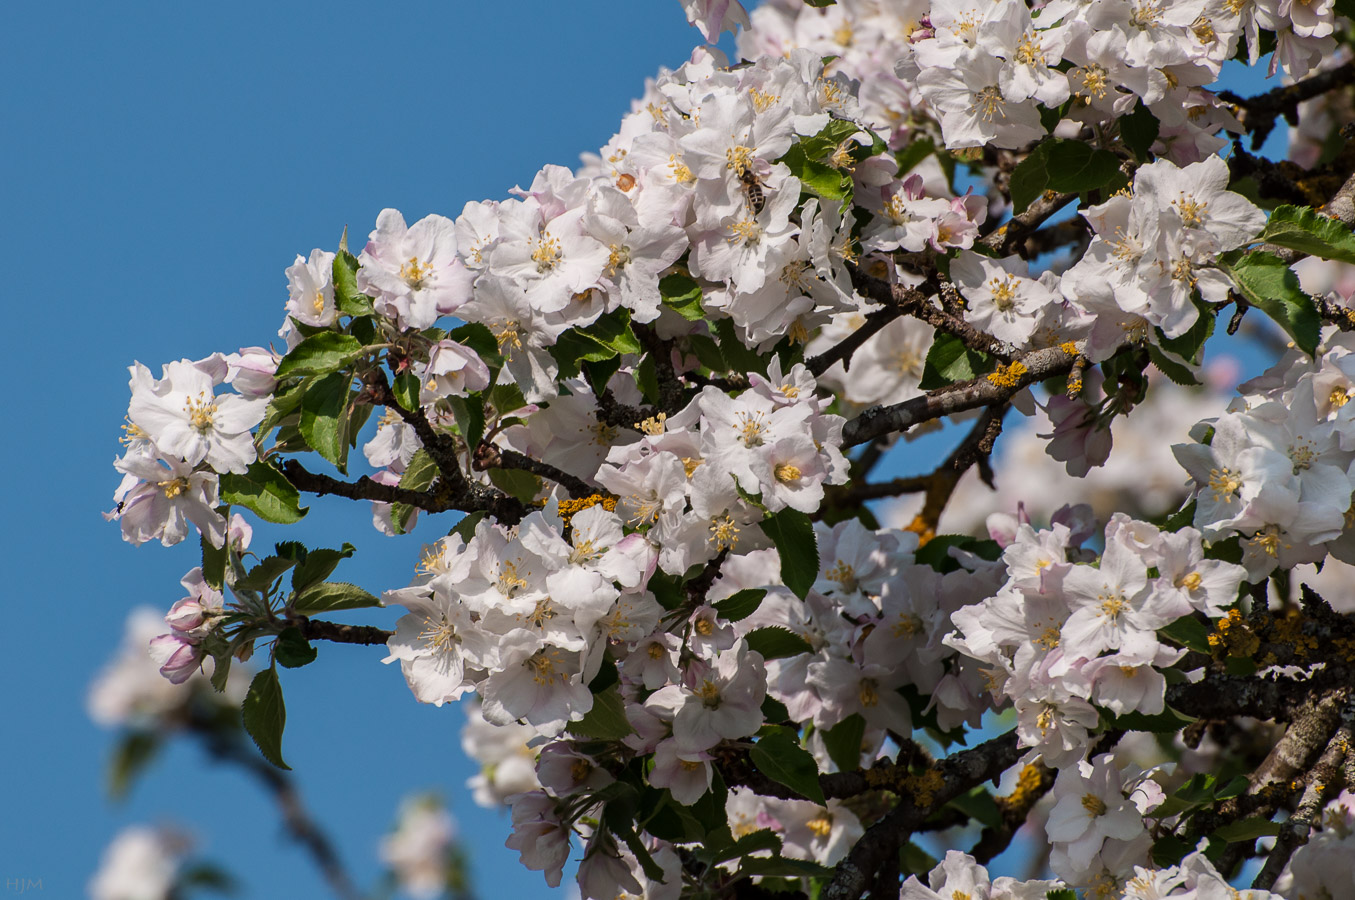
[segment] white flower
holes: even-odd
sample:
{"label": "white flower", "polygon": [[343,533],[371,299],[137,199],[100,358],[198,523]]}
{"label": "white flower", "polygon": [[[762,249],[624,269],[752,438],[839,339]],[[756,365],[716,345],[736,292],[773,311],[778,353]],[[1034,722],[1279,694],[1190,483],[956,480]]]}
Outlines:
{"label": "white flower", "polygon": [[394,319],[401,329],[423,329],[430,327],[440,316],[453,313],[470,299],[473,276],[459,256],[454,222],[440,215],[430,215],[408,227],[398,210],[384,209],[377,218],[377,225],[359,258],[361,266],[357,274],[357,289],[374,296],[377,311]]}
{"label": "white flower", "polygon": [[243,474],[257,457],[250,429],[261,422],[268,403],[268,398],[247,399],[238,395],[215,395],[215,384],[220,382],[200,364],[182,360],[164,365],[162,378],[155,381],[147,368],[139,363],[130,368],[132,377],[129,383],[132,393],[128,416],[132,423],[141,428],[160,451],[183,458],[191,467],[205,461],[216,471]]}

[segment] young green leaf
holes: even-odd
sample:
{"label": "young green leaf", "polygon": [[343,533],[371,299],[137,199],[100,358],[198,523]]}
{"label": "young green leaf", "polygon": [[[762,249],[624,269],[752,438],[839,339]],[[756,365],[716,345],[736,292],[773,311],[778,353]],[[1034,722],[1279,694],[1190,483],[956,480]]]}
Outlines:
{"label": "young green leaf", "polygon": [[350,376],[344,373],[336,372],[319,379],[309,386],[301,403],[300,430],[307,443],[323,457],[335,465],[343,472],[346,467],[343,460],[345,445],[341,432],[340,417],[343,413],[349,394]]}
{"label": "young green leaf", "polygon": [[274,376],[281,378],[293,375],[322,375],[338,370],[364,353],[363,345],[353,336],[326,331],[307,338],[300,343],[279,362]]}
{"label": "young green leaf", "polygon": [[820,805],[827,803],[819,783],[818,767],[813,757],[788,730],[779,730],[760,739],[749,752],[750,759],[761,773]]}
{"label": "young green leaf", "polygon": [[291,770],[282,758],[281,743],[286,717],[285,705],[276,669],[270,667],[259,672],[252,681],[242,707],[243,725],[266,760],[280,769]]}
{"label": "young green leaf", "polygon": [[781,562],[781,575],[784,583],[797,597],[804,599],[818,576],[819,558],[813,523],[805,513],[787,507],[761,522],[761,528],[777,547]]}
{"label": "young green leaf", "polygon": [[753,629],[744,638],[750,650],[756,651],[766,660],[783,658],[812,652],[813,648],[805,639],[786,628],[775,626]]}
{"label": "young green leaf", "polygon": [[746,618],[757,610],[767,592],[765,589],[746,589],[737,592],[729,597],[711,604],[724,619],[731,622],[736,622]]}
{"label": "young green leaf", "polygon": [[1287,205],[1278,207],[1273,211],[1259,240],[1295,250],[1324,259],[1355,263],[1355,233],[1341,221],[1320,214],[1311,208]]}
{"label": "young green leaf", "polygon": [[1262,310],[1286,331],[1298,347],[1310,356],[1314,355],[1320,337],[1321,319],[1313,300],[1302,289],[1297,276],[1283,260],[1273,254],[1259,251],[1246,254],[1231,265],[1219,263],[1231,276],[1248,302]]}
{"label": "young green leaf", "polygon": [[615,685],[595,695],[592,709],[580,720],[569,724],[569,730],[576,735],[597,740],[620,740],[631,734],[633,730],[625,714],[625,705]]}
{"label": "young green leaf", "polygon": [[337,610],[375,607],[380,605],[379,599],[365,590],[353,584],[338,582],[324,582],[309,586],[297,594],[290,604],[291,609],[296,613],[308,615]]}
{"label": "young green leaf", "polygon": [[266,521],[281,524],[289,524],[297,522],[308,512],[308,508],[301,508],[299,504],[300,494],[285,476],[269,463],[261,459],[250,465],[246,474],[227,473],[220,477],[220,495],[224,503],[244,506]]}

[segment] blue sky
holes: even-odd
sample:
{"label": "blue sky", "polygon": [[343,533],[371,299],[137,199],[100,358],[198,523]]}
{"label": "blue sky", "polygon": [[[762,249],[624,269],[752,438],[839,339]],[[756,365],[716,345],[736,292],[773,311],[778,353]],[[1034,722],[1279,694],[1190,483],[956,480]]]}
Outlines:
{"label": "blue sky", "polygon": [[[113,737],[88,721],[83,708],[87,685],[120,640],[125,614],[140,603],[165,608],[182,595],[177,579],[196,562],[194,546],[132,548],[101,518],[119,478],[111,467],[128,396],[126,367],[135,359],[150,365],[268,342],[278,326],[286,294],[283,271],[297,253],[334,245],[347,224],[358,248],[382,207],[399,207],[410,221],[432,212],[455,216],[466,201],[500,196],[547,163],[570,165],[606,141],[648,74],[683,61],[698,38],[672,0],[578,0],[518,3],[26,3],[9,7],[0,51],[5,171],[0,228],[9,268],[4,290],[14,353],[3,407],[15,432],[5,441],[8,652],[0,656],[4,816],[0,817],[0,879],[36,879],[54,896],[80,896],[106,842],[128,822],[177,822],[192,829],[202,856],[221,862],[243,882],[245,897],[320,896],[324,891],[306,859],[283,839],[269,799],[238,774],[210,765],[193,745],[175,745],[121,806],[108,803],[101,781]],[[360,884],[371,885],[377,875],[376,846],[404,792],[435,789],[451,800],[484,897],[546,896],[544,882],[503,847],[507,818],[475,808],[463,786],[473,769],[459,749],[460,710],[415,704],[397,670],[380,666],[381,648],[326,646],[317,664],[282,674],[289,714],[285,751],[314,813],[330,830]],[[255,546],[302,535],[314,547],[354,541],[360,552],[340,573],[374,590],[402,585],[412,572],[421,539],[391,540],[372,532],[366,506],[318,500],[302,534],[260,527]],[[389,626],[398,613],[381,610],[367,618]]]}
{"label": "blue sky", "polygon": [[[8,7],[0,63],[4,135],[3,244],[11,266],[4,288],[14,358],[3,407],[16,431],[4,445],[7,649],[0,659],[4,817],[0,815],[0,878],[41,879],[48,896],[80,897],[106,842],[126,823],[172,821],[191,826],[202,854],[232,868],[251,897],[325,896],[307,860],[283,839],[269,799],[237,774],[209,765],[195,746],[178,746],[160,761],[122,807],[108,804],[101,784],[112,737],[85,718],[85,688],[121,637],[125,613],[140,603],[166,608],[183,594],[177,581],[195,562],[193,546],[132,548],[101,518],[119,478],[111,466],[128,397],[126,368],[269,342],[281,320],[287,264],[317,246],[333,249],[346,223],[359,249],[382,207],[399,207],[410,221],[432,212],[456,216],[467,201],[500,196],[548,162],[572,166],[607,140],[649,74],[684,61],[699,38],[672,1],[577,0],[559,3],[27,3]],[[370,886],[377,875],[376,848],[403,792],[436,788],[451,800],[485,897],[547,895],[544,880],[503,847],[508,819],[475,808],[463,786],[473,769],[459,749],[460,710],[418,705],[380,648],[325,647],[312,667],[283,673],[289,713],[285,752],[317,817],[329,826],[359,882]],[[375,590],[407,582],[421,541],[385,539],[372,530],[366,507],[318,502],[304,529],[311,545],[358,544],[345,576]],[[256,531],[256,547],[297,535],[275,527]],[[394,609],[370,617],[390,625]]]}

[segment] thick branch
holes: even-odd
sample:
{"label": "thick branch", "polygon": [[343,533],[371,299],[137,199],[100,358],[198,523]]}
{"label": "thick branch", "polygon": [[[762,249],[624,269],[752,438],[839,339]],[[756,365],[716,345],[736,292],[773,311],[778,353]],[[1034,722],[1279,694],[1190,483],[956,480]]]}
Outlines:
{"label": "thick branch", "polygon": [[1345,722],[1328,743],[1322,755],[1314,767],[1295,813],[1285,822],[1273,848],[1252,885],[1254,889],[1270,890],[1297,847],[1307,842],[1313,823],[1320,815],[1327,799],[1341,783],[1341,767],[1350,752],[1351,721],[1355,716],[1355,706],[1348,698],[1343,717]]}
{"label": "thick branch", "polygon": [[1061,347],[1053,347],[1025,354],[1004,371],[1006,375],[995,373],[934,391],[924,396],[889,406],[872,407],[848,422],[844,429],[844,447],[850,447],[889,433],[904,431],[914,425],[957,412],[1005,402],[1028,385],[1070,372],[1078,356]]}
{"label": "thick branch", "polygon": [[1243,98],[1229,91],[1219,92],[1219,99],[1240,107],[1237,117],[1245,130],[1252,134],[1252,150],[1259,149],[1275,126],[1277,119],[1282,116],[1291,124],[1297,124],[1297,108],[1299,104],[1336,88],[1355,83],[1355,60],[1333,69],[1321,72],[1293,84],[1279,87],[1250,98]]}
{"label": "thick branch", "polygon": [[371,645],[385,644],[394,633],[372,626],[344,624],[320,620],[315,620],[304,617],[296,617],[292,620],[298,627],[302,635],[309,640],[323,640],[340,643]]}
{"label": "thick branch", "polygon": [[1037,198],[1027,209],[980,240],[980,244],[996,252],[1001,256],[1009,256],[1017,250],[1028,235],[1032,234],[1049,218],[1070,202],[1076,199],[1077,194],[1057,193],[1046,193]]}
{"label": "thick branch", "polygon": [[583,480],[552,465],[512,450],[500,448],[490,444],[482,444],[475,453],[473,466],[482,470],[493,468],[522,470],[554,482],[566,488],[572,498],[581,498],[597,493],[597,489]]}

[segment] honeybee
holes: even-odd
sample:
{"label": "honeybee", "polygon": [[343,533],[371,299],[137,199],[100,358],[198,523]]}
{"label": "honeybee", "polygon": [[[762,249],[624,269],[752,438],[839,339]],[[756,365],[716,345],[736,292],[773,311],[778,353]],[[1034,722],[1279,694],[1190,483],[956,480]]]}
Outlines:
{"label": "honeybee", "polygon": [[746,166],[739,174],[738,178],[743,187],[749,205],[754,215],[758,214],[764,209],[766,202],[765,194],[760,179],[750,166]]}

